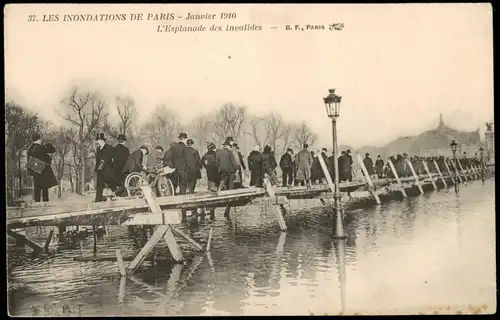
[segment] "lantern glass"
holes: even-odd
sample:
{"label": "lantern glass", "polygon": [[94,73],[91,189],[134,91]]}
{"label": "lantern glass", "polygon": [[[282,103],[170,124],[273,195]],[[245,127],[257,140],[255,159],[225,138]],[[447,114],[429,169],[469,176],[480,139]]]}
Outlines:
{"label": "lantern glass", "polygon": [[455,140],[452,140],[450,144],[450,145],[452,152],[456,152],[457,148],[457,144]]}
{"label": "lantern glass", "polygon": [[329,95],[325,98],[323,98],[325,105],[325,107],[328,117],[332,118],[336,118],[339,116],[341,97],[334,94],[335,90],[336,89],[329,89]]}

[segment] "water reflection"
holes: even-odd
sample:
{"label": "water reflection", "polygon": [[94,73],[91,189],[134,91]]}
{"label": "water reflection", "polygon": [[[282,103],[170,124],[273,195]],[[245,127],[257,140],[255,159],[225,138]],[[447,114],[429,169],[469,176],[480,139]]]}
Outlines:
{"label": "water reflection", "polygon": [[[179,243],[188,261],[184,264],[173,264],[169,261],[158,260],[153,264],[148,261],[128,280],[119,276],[116,261],[87,262],[73,261],[73,257],[91,257],[93,252],[93,239],[79,242],[75,249],[61,247],[56,257],[46,260],[34,260],[20,253],[24,248],[8,247],[8,271],[9,287],[18,287],[9,291],[9,311],[15,315],[31,315],[31,306],[48,302],[84,304],[84,315],[196,315],[351,314],[357,312],[387,313],[429,311],[423,306],[436,305],[486,304],[495,307],[494,182],[487,179],[484,185],[472,182],[456,197],[452,189],[433,191],[419,197],[386,203],[376,207],[355,209],[347,212],[345,228],[348,236],[347,240],[332,240],[334,221],[321,207],[294,212],[287,217],[288,232],[280,233],[273,211],[263,212],[259,209],[238,212],[232,221],[221,218],[212,223],[205,221],[181,227],[183,231],[202,243],[207,239],[209,229],[213,228],[211,251],[204,254],[190,252],[187,244]],[[112,255],[119,246],[125,258],[137,254],[137,245],[124,228],[110,226],[107,238],[98,240],[97,255]],[[166,244],[157,248],[157,257],[167,257]]]}

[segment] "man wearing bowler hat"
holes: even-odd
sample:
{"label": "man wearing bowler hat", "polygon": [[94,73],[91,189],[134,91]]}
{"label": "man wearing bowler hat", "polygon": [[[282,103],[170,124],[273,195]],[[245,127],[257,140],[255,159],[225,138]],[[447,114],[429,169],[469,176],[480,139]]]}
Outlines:
{"label": "man wearing bowler hat", "polygon": [[187,144],[188,137],[186,133],[180,133],[178,137],[179,140],[177,144],[171,148],[172,150],[170,157],[170,160],[177,172],[179,191],[179,195],[185,195],[187,190],[188,180],[195,178],[195,172],[196,160],[193,155]]}
{"label": "man wearing bowler hat", "polygon": [[122,173],[128,158],[130,154],[130,150],[125,144],[126,142],[126,138],[124,134],[119,134],[117,139],[118,143],[113,149],[113,164],[115,183],[118,190],[124,190],[124,182],[126,177]]}
{"label": "man wearing bowler hat", "polygon": [[106,139],[103,133],[97,133],[96,138],[97,149],[96,150],[96,162],[95,166],[96,190],[95,202],[99,202],[104,201],[103,196],[103,191],[106,186],[113,191],[115,190],[113,163],[113,147],[106,143]]}

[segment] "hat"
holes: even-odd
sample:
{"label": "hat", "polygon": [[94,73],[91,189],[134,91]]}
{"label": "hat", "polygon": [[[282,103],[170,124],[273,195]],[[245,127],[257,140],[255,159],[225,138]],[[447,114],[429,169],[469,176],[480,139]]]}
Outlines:
{"label": "hat", "polygon": [[232,146],[238,148],[238,144],[233,142]]}
{"label": "hat", "polygon": [[405,153],[403,153],[403,156],[409,156]]}
{"label": "hat", "polygon": [[106,140],[106,137],[105,139],[104,133],[97,133],[95,139],[96,140]]}
{"label": "hat", "polygon": [[117,140],[121,141],[125,141],[127,140],[124,134],[119,134],[117,138]]}
{"label": "hat", "polygon": [[342,151],[341,153],[342,155],[346,154],[346,151]]}
{"label": "hat", "polygon": [[155,147],[155,149],[158,149],[163,151],[163,147],[158,145],[158,146]]}
{"label": "hat", "polygon": [[44,147],[46,152],[50,154],[55,153],[56,151],[55,147],[50,143],[46,143]]}
{"label": "hat", "polygon": [[326,148],[322,148],[322,151],[327,152],[327,149]]}
{"label": "hat", "polygon": [[368,157],[369,155],[369,153],[366,153],[365,156]]}
{"label": "hat", "polygon": [[264,151],[269,152],[271,151],[271,147],[268,145],[267,144],[264,148]]}
{"label": "hat", "polygon": [[40,139],[41,139],[41,135],[38,133],[34,133],[32,136],[32,141],[36,141]]}
{"label": "hat", "polygon": [[226,141],[230,142],[234,142],[234,140],[232,136],[228,136],[226,139]]}
{"label": "hat", "polygon": [[211,142],[207,142],[207,148],[210,149],[214,149],[216,148],[215,144]]}
{"label": "hat", "polygon": [[179,140],[187,139],[188,137],[186,133],[180,133],[178,137]]}
{"label": "hat", "polygon": [[149,151],[147,146],[145,145],[143,145],[139,148],[142,149],[146,150],[146,154],[149,154]]}
{"label": "hat", "polygon": [[306,143],[304,143],[303,146],[303,148],[308,148],[308,144]]}
{"label": "hat", "polygon": [[229,141],[226,139],[223,144],[223,146],[230,146],[231,145],[231,141]]}
{"label": "hat", "polygon": [[188,139],[187,142],[187,144],[191,145],[195,143],[194,142],[192,139]]}
{"label": "hat", "polygon": [[347,148],[346,153],[351,153],[350,149],[348,149]]}
{"label": "hat", "polygon": [[292,152],[293,154],[293,149],[289,148],[287,148],[287,152]]}
{"label": "hat", "polygon": [[381,157],[381,155],[379,155],[376,157]]}

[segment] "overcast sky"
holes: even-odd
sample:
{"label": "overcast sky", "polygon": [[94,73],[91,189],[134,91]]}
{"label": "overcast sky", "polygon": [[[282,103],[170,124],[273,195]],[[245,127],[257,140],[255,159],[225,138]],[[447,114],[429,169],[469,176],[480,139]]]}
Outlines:
{"label": "overcast sky", "polygon": [[[176,110],[187,121],[200,112],[209,112],[228,102],[244,105],[255,115],[275,111],[290,121],[306,121],[320,136],[320,143],[331,143],[331,130],[322,99],[332,87],[343,97],[338,128],[341,142],[355,147],[384,144],[397,136],[414,134],[435,127],[441,112],[448,125],[465,130],[485,129],[484,122],[493,119],[493,92],[492,17],[490,4],[352,5],[56,5],[10,5],[5,8],[5,53],[7,98],[14,99],[49,118],[56,117],[53,110],[72,83],[83,83],[97,88],[107,95],[130,94],[140,109],[140,120],[144,120],[155,106],[163,103]],[[156,33],[158,24],[189,24],[179,21],[28,23],[28,15],[36,15],[40,22],[44,14],[85,13],[171,12],[184,16],[188,13],[221,12],[237,12],[237,18],[229,23],[234,25],[261,24],[264,31],[186,33],[178,34]],[[345,23],[343,31],[284,31],[284,24],[329,24],[334,22]],[[216,24],[226,24],[224,20],[215,20]]]}

